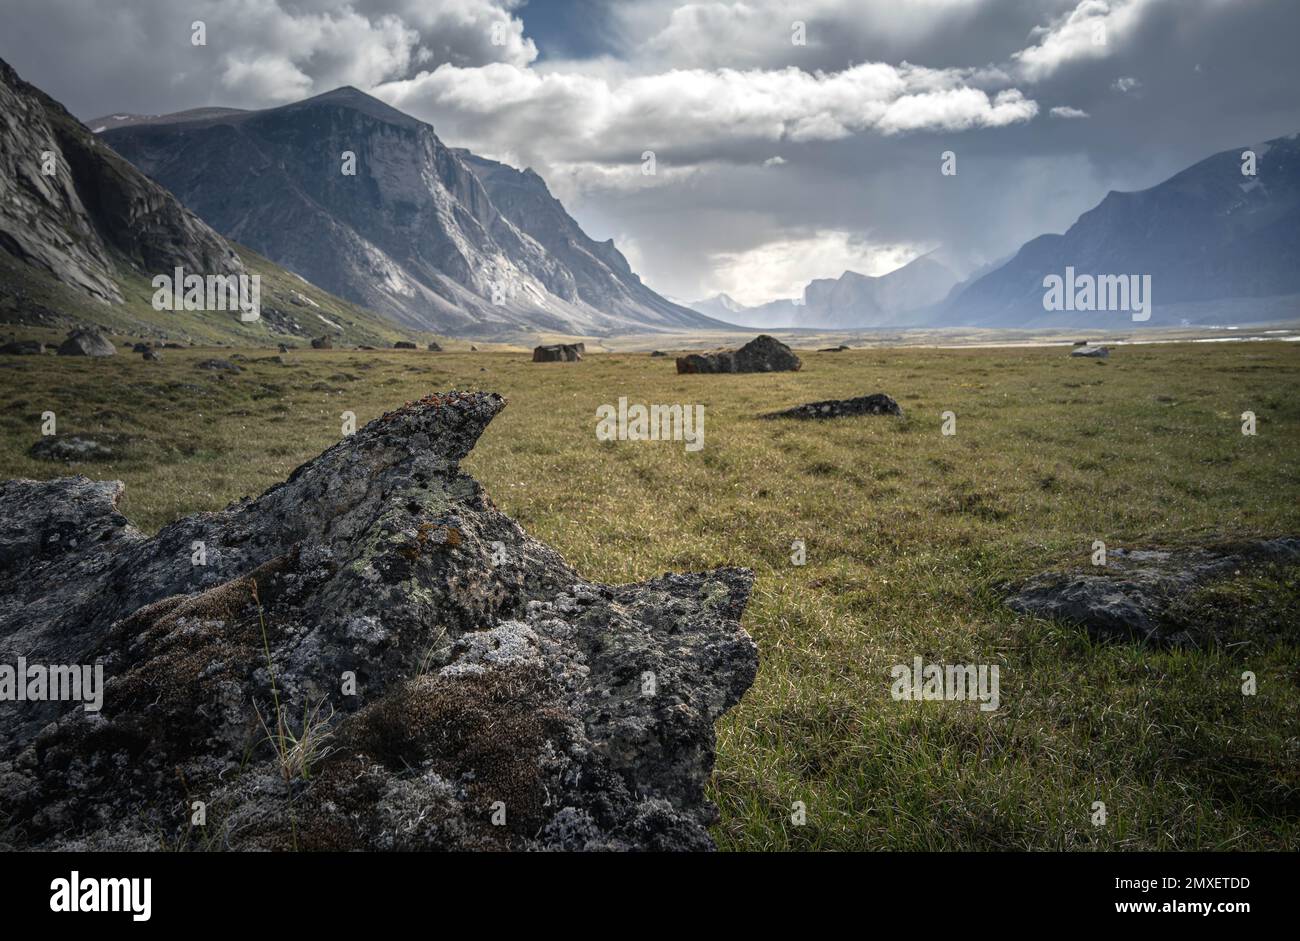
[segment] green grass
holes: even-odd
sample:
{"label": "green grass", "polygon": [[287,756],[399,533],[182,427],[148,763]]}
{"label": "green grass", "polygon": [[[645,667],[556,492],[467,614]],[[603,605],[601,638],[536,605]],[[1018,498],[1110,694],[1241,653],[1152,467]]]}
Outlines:
{"label": "green grass", "polygon": [[[1179,616],[1229,640],[1198,650],[1152,651],[1128,644],[1095,645],[1075,628],[1014,615],[1001,605],[1001,584],[1053,566],[1087,568],[1091,546],[1174,545],[1300,532],[1300,347],[1285,342],[1123,347],[1103,366],[1054,349],[889,349],[806,355],[800,374],[677,377],[671,360],[636,354],[593,355],[581,364],[534,364],[511,353],[302,352],[286,368],[247,350],[246,372],[223,378],[194,368],[210,351],[168,351],[159,365],[126,354],[107,361],[13,358],[18,368],[0,370],[0,477],[41,477],[75,471],[128,483],[121,510],[145,529],[261,491],[339,438],[343,410],[363,422],[431,390],[479,388],[501,392],[511,401],[465,464],[499,505],[594,580],[621,582],[732,563],[754,567],[758,581],[744,623],[761,650],[760,676],[739,707],[721,721],[713,795],[723,814],[713,834],[724,849],[1300,849],[1300,665],[1295,572],[1259,571],[1181,599]],[[994,714],[963,703],[904,703],[891,700],[889,667],[919,655],[931,662],[999,664],[1002,707]],[[696,454],[673,442],[596,442],[595,409],[623,395],[633,402],[705,404],[705,446]],[[62,469],[27,457],[44,410],[57,412],[60,433],[117,433],[124,442],[115,461]],[[757,415],[808,401],[878,392],[895,395],[907,418],[865,417],[822,423],[761,421]],[[1258,677],[1258,696],[1242,696],[1240,675],[1248,669]],[[940,412],[957,413],[957,436],[940,435]],[[1240,434],[1240,413],[1258,415],[1258,436]],[[807,543],[807,565],[790,564],[791,542]],[[1089,823],[1097,799],[1108,806],[1105,827]],[[807,805],[807,825],[790,823],[795,800]]]}
{"label": "green grass", "polygon": [[[72,318],[79,324],[94,324],[125,342],[154,339],[203,344],[262,345],[284,341],[305,346],[312,337],[330,334],[338,345],[365,345],[390,348],[397,339],[419,340],[422,346],[435,335],[396,328],[370,311],[350,303],[308,283],[247,248],[231,243],[243,261],[248,275],[259,275],[262,319],[244,324],[236,312],[179,312],[153,309],[152,275],[172,273],[135,271],[128,260],[114,254],[123,303],[108,305],[63,284],[40,269],[19,262],[7,253],[0,252],[0,325],[6,335],[58,344],[68,332],[68,327],[54,329],[24,324],[17,295],[25,295],[28,301]],[[291,323],[300,328],[296,336],[272,329],[275,322],[286,328]]]}

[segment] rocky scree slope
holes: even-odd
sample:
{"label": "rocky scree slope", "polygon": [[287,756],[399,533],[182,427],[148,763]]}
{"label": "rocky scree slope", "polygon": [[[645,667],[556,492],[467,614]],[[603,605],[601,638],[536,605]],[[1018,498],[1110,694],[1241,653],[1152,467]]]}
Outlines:
{"label": "rocky scree slope", "polygon": [[[715,810],[703,797],[714,751],[714,723],[750,687],[757,669],[757,648],[739,624],[753,581],[748,569],[668,576],[637,585],[609,586],[584,581],[554,550],[528,537],[458,466],[505,400],[491,393],[431,395],[372,421],[258,497],[177,521],[148,539],[116,511],[124,485],[79,477],[0,483],[0,499],[11,511],[0,525],[0,663],[103,664],[106,678],[102,712],[87,712],[80,703],[7,703],[0,715],[0,841],[15,848],[444,849],[708,849]],[[192,802],[206,803],[207,826],[190,826]],[[201,542],[207,564],[192,564]]]}

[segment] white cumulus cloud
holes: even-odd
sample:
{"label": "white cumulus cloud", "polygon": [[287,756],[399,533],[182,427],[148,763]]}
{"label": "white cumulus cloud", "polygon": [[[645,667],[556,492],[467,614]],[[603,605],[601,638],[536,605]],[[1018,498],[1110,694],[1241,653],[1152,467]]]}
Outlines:
{"label": "white cumulus cloud", "polygon": [[1064,66],[1081,60],[1105,58],[1132,33],[1145,10],[1161,0],[1081,0],[1073,9],[1049,25],[1037,27],[1032,33],[1035,44],[1017,52],[1012,57],[1021,75],[1026,81],[1034,82],[1047,78]]}

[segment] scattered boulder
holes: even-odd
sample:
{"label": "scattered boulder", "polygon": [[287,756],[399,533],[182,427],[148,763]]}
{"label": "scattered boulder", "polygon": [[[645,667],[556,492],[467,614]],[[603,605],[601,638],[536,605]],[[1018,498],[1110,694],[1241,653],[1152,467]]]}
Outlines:
{"label": "scattered boulder", "polygon": [[278,346],[278,351],[281,355],[287,353],[289,349],[288,345],[284,343],[280,343]]}
{"label": "scattered boulder", "polygon": [[1075,347],[1085,346],[1089,344],[1089,340],[1079,340],[1075,341],[1071,344]]}
{"label": "scattered boulder", "polygon": [[818,352],[839,352],[851,349],[846,345],[839,345],[841,346],[820,349]]}
{"label": "scattered boulder", "polygon": [[478,349],[475,345],[471,345],[469,349],[470,349],[471,352],[476,352],[479,350]]}
{"label": "scattered boulder", "polygon": [[[87,850],[221,847],[236,850],[707,850],[717,811],[704,794],[714,761],[714,724],[752,685],[758,662],[756,646],[739,624],[753,583],[750,570],[727,568],[618,586],[590,582],[500,511],[459,465],[505,400],[487,392],[430,395],[376,419],[256,498],[181,519],[149,538],[117,512],[124,484],[78,477],[0,482],[0,662],[103,663],[103,710],[89,714],[80,702],[13,701],[0,711],[0,812],[12,850]],[[200,793],[207,806],[207,829],[194,828],[178,809]],[[269,732],[282,721],[311,748],[280,747]],[[191,565],[193,543],[207,546],[206,566]],[[354,695],[342,691],[340,676],[356,676]]]}
{"label": "scattered boulder", "polygon": [[64,356],[81,356],[102,357],[116,355],[116,348],[101,332],[93,328],[76,328],[69,333],[67,339],[57,348],[57,354]]}
{"label": "scattered boulder", "polygon": [[109,443],[94,436],[86,435],[74,435],[56,436],[44,436],[29,449],[30,456],[40,460],[60,462],[103,461],[114,457],[114,451]]}
{"label": "scattered boulder", "polygon": [[236,364],[224,359],[213,358],[204,360],[196,364],[197,368],[212,371],[223,371],[237,373],[242,372],[242,367]]}
{"label": "scattered boulder", "polygon": [[143,352],[142,359],[147,362],[158,362],[162,361],[161,353],[152,349],[146,348]]}
{"label": "scattered boulder", "polygon": [[1077,346],[1072,351],[1070,355],[1073,357],[1096,358],[1100,359],[1108,357],[1109,351],[1107,347],[1103,346]]}
{"label": "scattered boulder", "polygon": [[650,353],[650,357],[667,357],[667,353],[659,350],[655,350]]}
{"label": "scattered boulder", "polygon": [[1269,564],[1300,565],[1300,537],[1287,537],[1214,547],[1168,550],[1108,550],[1105,566],[1087,574],[1050,572],[1034,576],[1016,588],[1005,602],[1013,611],[1080,625],[1096,640],[1134,641],[1154,645],[1177,644],[1191,639],[1198,626],[1185,624],[1171,612],[1178,601],[1200,586]]}
{"label": "scattered boulder", "polygon": [[142,342],[137,342],[132,347],[132,352],[137,353],[144,353],[149,351],[153,348],[148,343]]}
{"label": "scattered boulder", "polygon": [[850,416],[871,415],[885,415],[902,416],[903,412],[898,403],[887,394],[877,393],[870,395],[842,400],[830,400],[808,403],[783,411],[763,416],[769,418],[826,419]]}
{"label": "scattered boulder", "polygon": [[31,340],[19,340],[6,343],[0,347],[0,354],[11,355],[41,355],[46,351],[43,342]]}
{"label": "scattered boulder", "polygon": [[585,344],[580,342],[575,344],[557,344],[538,346],[533,351],[533,362],[572,362],[581,361],[585,352]]}
{"label": "scattered boulder", "polygon": [[175,342],[164,342],[161,348],[174,350],[179,349],[183,349],[187,348],[183,344]]}
{"label": "scattered boulder", "polygon": [[691,354],[675,359],[678,374],[709,373],[738,373],[784,371],[795,371],[801,368],[801,361],[788,346],[769,335],[760,335],[737,350],[720,350],[702,354]]}
{"label": "scattered boulder", "polygon": [[438,352],[444,351],[440,344],[435,341],[427,343],[427,351]]}
{"label": "scattered boulder", "polygon": [[393,346],[394,349],[411,350],[416,350],[417,346],[414,342],[406,341],[396,341]]}
{"label": "scattered boulder", "polygon": [[313,349],[333,349],[333,344],[331,338],[327,335],[311,339],[311,345]]}

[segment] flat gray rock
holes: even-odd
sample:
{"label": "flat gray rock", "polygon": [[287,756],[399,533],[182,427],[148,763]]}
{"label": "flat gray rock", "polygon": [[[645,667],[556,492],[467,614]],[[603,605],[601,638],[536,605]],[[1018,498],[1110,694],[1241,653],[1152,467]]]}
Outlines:
{"label": "flat gray rock", "polygon": [[202,360],[196,364],[196,368],[211,371],[222,371],[238,373],[242,371],[242,367],[228,360],[217,358]]}
{"label": "flat gray rock", "polygon": [[24,340],[8,342],[0,347],[0,354],[9,355],[42,355],[45,350],[44,344],[39,341]]}
{"label": "flat gray rock", "polygon": [[1157,645],[1186,640],[1184,628],[1166,615],[1178,599],[1202,585],[1271,563],[1300,564],[1300,537],[1287,537],[1221,547],[1174,550],[1110,550],[1106,566],[1094,569],[1095,574],[1048,572],[1029,578],[1005,602],[1014,611],[1081,625],[1097,640],[1135,641]]}
{"label": "flat gray rock", "polygon": [[903,416],[903,410],[893,398],[883,393],[876,394],[841,400],[830,400],[808,403],[783,411],[763,416],[769,418],[824,419],[865,415],[882,415]]}
{"label": "flat gray rock", "polygon": [[61,462],[94,461],[108,460],[114,457],[112,443],[90,435],[42,436],[29,450],[30,456],[42,460]]}

